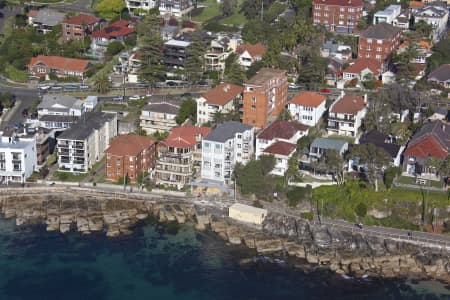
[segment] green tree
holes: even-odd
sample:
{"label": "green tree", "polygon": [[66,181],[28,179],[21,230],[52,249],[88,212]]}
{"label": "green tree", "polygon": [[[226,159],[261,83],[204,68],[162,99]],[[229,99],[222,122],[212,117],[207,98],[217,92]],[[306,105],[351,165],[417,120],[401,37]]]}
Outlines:
{"label": "green tree", "polygon": [[285,175],[286,179],[286,183],[288,183],[290,179],[294,178],[299,175],[299,169],[298,167],[299,163],[297,154],[296,152],[289,158],[288,163],[288,168],[286,171]]}
{"label": "green tree", "polygon": [[95,11],[100,17],[104,18],[111,19],[115,18],[120,15],[121,12],[125,10],[126,6],[126,4],[124,0],[103,0],[96,6]]}
{"label": "green tree", "polygon": [[190,98],[183,100],[183,101],[180,107],[178,117],[177,115],[176,120],[177,124],[181,125],[186,119],[190,119],[193,123],[196,123],[197,119],[197,104],[195,100]]}
{"label": "green tree", "polygon": [[361,202],[356,206],[355,210],[356,214],[360,217],[363,218],[366,216],[367,212],[367,205],[365,203]]}
{"label": "green tree", "polygon": [[103,94],[107,93],[110,89],[110,82],[107,74],[105,73],[97,76],[94,83],[95,90],[99,93]]}
{"label": "green tree", "polygon": [[204,39],[203,39],[200,31],[195,31],[192,36],[191,42],[187,49],[187,56],[185,64],[185,73],[187,80],[193,83],[197,82],[201,79],[203,72],[203,57],[205,53],[207,46]]}
{"label": "green tree", "polygon": [[229,16],[233,14],[237,6],[237,0],[222,0],[220,6],[221,11],[223,16]]}
{"label": "green tree", "polygon": [[359,19],[357,23],[357,29],[360,31],[364,31],[368,26],[367,21],[364,17],[360,19]]}
{"label": "green tree", "polygon": [[238,61],[238,57],[233,54],[229,56],[233,59],[232,60],[229,64],[230,65],[226,65],[224,72],[225,78],[227,82],[238,85],[242,85],[245,79],[245,74],[240,65]]}
{"label": "green tree", "polygon": [[432,32],[432,26],[423,20],[420,20],[414,24],[414,28],[419,37],[424,38],[429,38]]}
{"label": "green tree", "polygon": [[105,53],[105,55],[110,57],[115,55],[119,53],[125,48],[123,44],[121,42],[117,41],[113,41],[110,43],[109,44]]}
{"label": "green tree", "polygon": [[325,154],[325,165],[328,172],[332,174],[335,178],[338,184],[343,184],[344,182],[344,173],[343,175],[344,167],[344,161],[342,157],[338,151],[336,150],[328,150]]}
{"label": "green tree", "polygon": [[138,43],[140,46],[142,58],[141,59],[141,67],[139,71],[139,80],[154,85],[163,79],[165,75],[164,68],[162,60],[163,56],[163,41],[160,32],[160,20],[159,15],[150,14],[145,16],[139,24],[137,29],[138,39]]}
{"label": "green tree", "polygon": [[356,144],[352,146],[349,155],[350,158],[357,158],[358,163],[365,165],[369,182],[373,183],[375,187],[375,192],[378,192],[378,179],[383,176],[384,170],[390,163],[392,159],[390,155],[382,148],[376,146],[372,144]]}
{"label": "green tree", "polygon": [[167,131],[156,131],[152,136],[158,141],[162,141],[166,139],[169,135],[169,132]]}

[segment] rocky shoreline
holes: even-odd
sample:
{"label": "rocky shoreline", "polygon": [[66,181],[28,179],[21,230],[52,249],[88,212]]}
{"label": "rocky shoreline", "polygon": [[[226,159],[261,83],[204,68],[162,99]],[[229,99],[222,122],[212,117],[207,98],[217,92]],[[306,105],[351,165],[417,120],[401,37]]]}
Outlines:
{"label": "rocky shoreline", "polygon": [[346,274],[358,277],[367,276],[432,278],[450,283],[450,253],[442,249],[425,248],[405,242],[366,236],[359,232],[342,231],[313,225],[307,220],[269,213],[261,228],[235,222],[226,217],[226,212],[212,207],[199,207],[186,201],[155,196],[140,198],[135,195],[101,193],[93,191],[70,190],[52,191],[39,190],[35,192],[14,193],[10,194],[4,192],[0,194],[0,202],[1,212],[5,218],[15,218],[17,225],[46,223],[48,231],[58,231],[65,233],[71,230],[76,230],[83,234],[89,234],[95,231],[104,231],[109,238],[129,234],[133,225],[151,215],[161,222],[194,223],[197,230],[211,230],[228,242],[235,245],[242,244],[264,256],[288,255],[300,259],[317,266],[325,267],[339,274]]}

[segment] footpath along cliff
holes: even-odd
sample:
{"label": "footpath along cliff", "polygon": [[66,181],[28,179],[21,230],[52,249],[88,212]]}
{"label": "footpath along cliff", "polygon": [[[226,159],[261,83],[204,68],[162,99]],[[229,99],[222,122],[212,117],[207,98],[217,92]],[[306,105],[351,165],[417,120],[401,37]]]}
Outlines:
{"label": "footpath along cliff", "polygon": [[131,233],[130,228],[140,220],[146,219],[150,214],[162,222],[193,222],[198,230],[210,229],[231,244],[242,244],[264,256],[281,256],[288,255],[305,260],[311,264],[326,267],[339,274],[347,274],[355,276],[382,276],[386,277],[413,276],[420,278],[435,278],[450,283],[450,251],[443,247],[429,248],[404,241],[399,241],[366,235],[363,231],[340,230],[313,224],[307,220],[273,213],[269,213],[260,229],[232,221],[226,217],[226,210],[211,206],[197,206],[188,199],[155,195],[146,195],[102,192],[97,190],[74,188],[59,188],[29,189],[0,189],[0,200],[1,212],[5,218],[15,218],[17,225],[46,223],[49,231],[57,230],[64,233],[74,229],[85,235],[95,231],[105,231],[107,236],[112,237]]}

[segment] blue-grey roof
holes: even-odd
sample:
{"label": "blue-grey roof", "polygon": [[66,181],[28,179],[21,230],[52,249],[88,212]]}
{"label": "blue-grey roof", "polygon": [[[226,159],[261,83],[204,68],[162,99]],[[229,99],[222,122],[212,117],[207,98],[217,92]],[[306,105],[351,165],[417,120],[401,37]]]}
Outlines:
{"label": "blue-grey roof", "polygon": [[239,122],[233,121],[229,121],[219,125],[205,138],[203,139],[206,140],[216,142],[220,142],[222,143],[234,137],[236,133],[242,133],[248,130],[252,129],[252,126],[246,125]]}
{"label": "blue-grey roof", "polygon": [[76,140],[84,140],[91,135],[92,132],[101,128],[106,122],[110,122],[116,118],[116,115],[111,113],[97,112],[92,112],[88,113],[85,113],[83,117],[80,118],[78,122],[74,124],[71,128],[64,131],[57,139]]}
{"label": "blue-grey roof", "polygon": [[311,147],[315,147],[317,148],[329,150],[330,149],[338,150],[338,151],[342,149],[342,148],[347,142],[343,140],[334,139],[328,138],[318,138],[314,139],[311,145]]}

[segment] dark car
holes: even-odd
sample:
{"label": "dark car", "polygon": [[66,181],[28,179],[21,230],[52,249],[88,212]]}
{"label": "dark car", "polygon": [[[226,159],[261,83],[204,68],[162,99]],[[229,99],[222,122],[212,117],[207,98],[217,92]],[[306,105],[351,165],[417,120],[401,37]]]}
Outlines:
{"label": "dark car", "polygon": [[28,111],[26,108],[22,110],[22,115],[24,118],[28,117]]}

